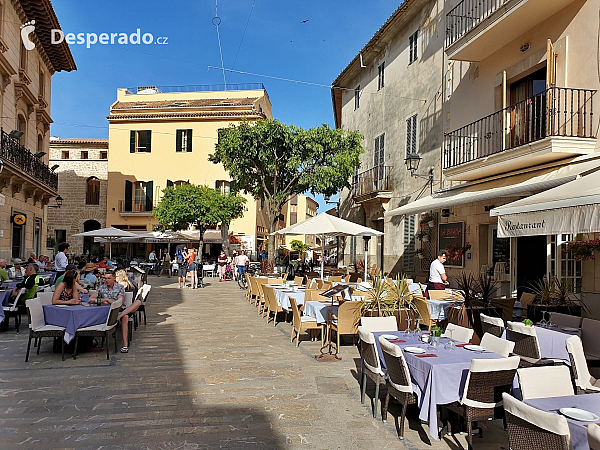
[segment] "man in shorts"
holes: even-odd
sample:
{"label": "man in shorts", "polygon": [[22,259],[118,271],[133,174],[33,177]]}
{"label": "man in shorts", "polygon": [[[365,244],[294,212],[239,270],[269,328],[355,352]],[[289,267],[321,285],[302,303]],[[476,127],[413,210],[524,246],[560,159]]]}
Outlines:
{"label": "man in shorts", "polygon": [[177,261],[178,273],[178,278],[179,288],[185,288],[186,280],[186,279],[188,268],[186,263],[185,260],[181,262]]}

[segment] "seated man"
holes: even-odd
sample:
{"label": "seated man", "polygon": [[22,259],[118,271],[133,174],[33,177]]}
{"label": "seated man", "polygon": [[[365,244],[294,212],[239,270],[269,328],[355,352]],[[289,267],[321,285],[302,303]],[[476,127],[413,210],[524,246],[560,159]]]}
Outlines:
{"label": "seated man", "polygon": [[40,256],[37,263],[40,268],[40,269],[44,269],[47,267],[46,256],[44,255],[40,255]]}
{"label": "seated man", "polygon": [[[56,278],[54,285],[57,286],[58,286],[59,283],[63,281],[64,277],[64,272],[63,274]],[[70,270],[75,270],[78,268],[73,264],[68,264],[66,267],[65,273]]]}
{"label": "seated man", "polygon": [[37,264],[28,264],[25,272],[26,278],[22,282],[18,283],[11,294],[11,299],[17,296],[19,291],[23,288],[26,289],[25,293],[19,300],[19,302],[24,304],[26,300],[33,299],[36,295],[38,286],[42,286],[45,285],[45,280],[40,276],[37,273],[39,269]]}
{"label": "seated man", "polygon": [[7,265],[7,261],[4,259],[0,259],[0,283],[9,279],[9,277],[8,273],[6,269]]}
{"label": "seated man", "polygon": [[19,258],[15,258],[13,261],[14,264],[12,269],[14,278],[20,278],[25,276],[25,270],[22,266],[22,260]]}
{"label": "seated man", "polygon": [[94,263],[87,263],[84,268],[84,275],[81,279],[87,281],[92,285],[96,285],[95,284],[97,281],[97,277],[95,274],[97,271],[96,267]]}

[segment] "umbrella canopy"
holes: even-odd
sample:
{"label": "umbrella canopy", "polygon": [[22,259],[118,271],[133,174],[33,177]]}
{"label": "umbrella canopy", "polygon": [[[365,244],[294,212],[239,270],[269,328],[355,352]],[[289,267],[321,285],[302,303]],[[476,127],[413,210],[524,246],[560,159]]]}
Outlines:
{"label": "umbrella canopy", "polygon": [[[128,231],[112,227],[107,227],[109,228],[104,228],[76,234],[72,235],[75,237],[97,237],[102,238],[106,240],[110,243],[118,239],[123,238],[135,238],[137,235]],[[112,246],[113,245],[109,244],[110,250],[109,249],[110,258],[112,258]]]}
{"label": "umbrella canopy", "polygon": [[[331,215],[324,212],[317,215],[309,219],[274,232],[273,235],[316,235],[321,237],[322,246],[326,241],[326,237],[347,236],[366,236],[370,237],[383,235],[385,233]],[[365,281],[367,278],[367,250],[365,250]],[[323,277],[323,272],[324,258],[321,258],[321,277]]]}

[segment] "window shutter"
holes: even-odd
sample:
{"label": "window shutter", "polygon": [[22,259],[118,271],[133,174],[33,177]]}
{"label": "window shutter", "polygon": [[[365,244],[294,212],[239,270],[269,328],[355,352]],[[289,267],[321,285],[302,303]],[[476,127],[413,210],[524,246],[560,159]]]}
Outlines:
{"label": "window shutter", "polygon": [[407,120],[407,132],[406,155],[408,156],[411,152],[411,147],[412,127],[412,117]]}
{"label": "window shutter", "polygon": [[173,187],[173,181],[172,181],[168,179],[167,178],[166,184],[167,188],[169,187]]}
{"label": "window shutter", "polygon": [[187,152],[191,152],[192,150],[192,131],[193,130],[189,129],[187,131],[186,129],[187,135],[186,150]]}
{"label": "window shutter", "polygon": [[132,130],[130,132],[130,153],[135,153],[136,151],[136,131]]}
{"label": "window shutter", "polygon": [[375,168],[378,164],[379,160],[379,138],[378,136],[375,140],[374,157],[374,166]]}
{"label": "window shutter", "polygon": [[383,134],[378,138],[380,139],[379,146],[379,164],[382,165],[384,164],[384,134]]}
{"label": "window shutter", "polygon": [[151,152],[151,130],[147,130],[146,133],[146,152],[149,153]]}
{"label": "window shutter", "polygon": [[[230,181],[230,193],[235,194],[237,194],[238,190],[237,182],[235,180],[231,180],[233,181]],[[265,200],[261,200],[262,203]]]}
{"label": "window shutter", "polygon": [[125,183],[125,211],[132,211],[132,203],[133,187],[133,183],[130,181],[126,180]]}
{"label": "window shutter", "polygon": [[182,130],[176,130],[176,152],[181,152],[182,150]]}
{"label": "window shutter", "polygon": [[411,148],[412,153],[416,153],[417,151],[417,115],[412,116],[412,150]]}
{"label": "window shutter", "polygon": [[152,211],[153,207],[153,181],[149,181],[145,183],[146,204],[146,211]]}

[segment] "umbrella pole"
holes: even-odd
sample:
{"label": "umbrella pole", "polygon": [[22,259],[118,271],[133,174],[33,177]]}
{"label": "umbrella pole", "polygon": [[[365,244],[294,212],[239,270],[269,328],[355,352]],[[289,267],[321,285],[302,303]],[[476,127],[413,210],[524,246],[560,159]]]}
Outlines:
{"label": "umbrella pole", "polygon": [[322,254],[321,259],[321,279],[323,279],[324,275],[324,256],[325,258],[324,251],[324,247],[325,235],[322,235],[322,241],[321,250]]}
{"label": "umbrella pole", "polygon": [[367,241],[365,241],[364,244],[365,244],[364,255],[365,266],[364,269],[364,280],[365,282],[368,281],[368,277],[367,279],[368,273],[368,250]]}

